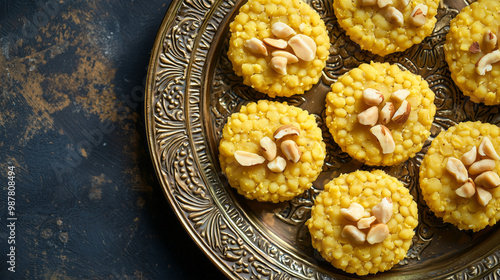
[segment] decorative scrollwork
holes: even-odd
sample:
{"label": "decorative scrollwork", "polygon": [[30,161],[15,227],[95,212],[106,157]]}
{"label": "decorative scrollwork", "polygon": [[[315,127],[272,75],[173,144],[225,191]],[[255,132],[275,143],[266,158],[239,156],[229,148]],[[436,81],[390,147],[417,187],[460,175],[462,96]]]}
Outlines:
{"label": "decorative scrollwork", "polygon": [[[268,97],[242,84],[242,79],[235,75],[227,55],[228,42],[227,19],[233,17],[240,2],[217,0],[178,0],[171,4],[176,8],[159,34],[164,34],[156,48],[157,53],[152,88],[147,100],[150,110],[147,120],[152,124],[149,133],[154,143],[152,151],[166,194],[179,217],[202,247],[218,265],[231,272],[235,279],[345,279],[346,275],[331,268],[326,270],[320,263],[325,262],[311,247],[306,224],[314,199],[322,188],[321,184],[343,172],[348,172],[358,168],[371,169],[353,160],[336,145],[324,122],[324,108],[313,112],[322,131],[328,151],[322,176],[314,186],[302,195],[278,206],[266,205],[278,225],[295,234],[292,247],[258,221],[258,213],[246,213],[250,210],[239,202],[241,198],[232,191],[218,169],[217,151],[209,150],[217,146],[226,118],[247,102],[259,100]],[[318,87],[312,89],[324,92],[318,97],[323,99],[331,84],[346,72],[362,63],[372,61],[389,61],[425,78],[436,95],[437,114],[429,139],[416,157],[399,166],[384,168],[387,172],[401,179],[417,200],[419,209],[419,225],[407,258],[397,266],[403,269],[410,263],[414,268],[432,246],[442,241],[435,237],[454,229],[431,213],[421,198],[418,187],[418,168],[431,140],[440,132],[462,120],[478,120],[500,124],[498,108],[473,103],[463,96],[453,82],[443,56],[443,43],[449,28],[449,21],[457,14],[460,3],[453,7],[445,3],[438,11],[438,20],[434,33],[423,42],[402,53],[393,54],[383,58],[362,50],[338,27],[331,2],[324,0],[309,0],[311,6],[318,11],[325,22],[331,38],[330,56]],[[484,258],[476,260],[466,267],[456,267],[449,279],[467,279],[481,277],[497,280],[500,276],[500,251],[496,250]],[[315,107],[307,95],[273,99],[297,106]],[[473,233],[454,232],[464,240],[479,242]]]}

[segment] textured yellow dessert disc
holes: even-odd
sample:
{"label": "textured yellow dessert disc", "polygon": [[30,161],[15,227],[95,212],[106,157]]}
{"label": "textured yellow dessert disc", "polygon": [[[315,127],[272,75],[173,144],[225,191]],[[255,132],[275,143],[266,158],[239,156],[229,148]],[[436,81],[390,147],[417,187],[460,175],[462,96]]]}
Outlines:
{"label": "textured yellow dessert disc", "polygon": [[[417,205],[412,196],[400,181],[380,170],[375,170],[371,172],[359,171],[348,174],[344,174],[326,184],[323,191],[316,197],[314,206],[312,207],[311,218],[306,222],[311,235],[313,247],[318,250],[321,255],[334,266],[349,273],[355,273],[359,275],[364,275],[388,270],[404,258],[412,242],[415,228],[418,224],[418,212]],[[341,236],[342,230],[347,225],[357,225],[342,216],[341,209],[347,208],[353,203],[359,203],[367,212],[384,199],[389,197],[392,201],[392,217],[386,224],[389,229],[389,236],[380,243],[370,244],[365,241],[361,244],[352,242],[349,238]]]}
{"label": "textured yellow dessert disc", "polygon": [[[330,40],[324,23],[318,14],[307,3],[296,0],[250,0],[241,7],[238,14],[230,25],[231,36],[229,45],[228,56],[231,61],[236,74],[243,77],[243,83],[252,87],[259,91],[272,97],[279,96],[289,97],[295,94],[301,94],[308,90],[319,81],[323,69],[329,54]],[[268,54],[266,55],[252,53],[245,45],[245,41],[255,38],[261,40],[268,38],[278,39],[272,32],[271,27],[275,22],[281,22],[288,25],[298,34],[303,34],[313,39],[317,47],[314,58],[310,61],[300,60],[286,65],[286,74],[279,74],[270,67],[273,51],[278,50],[268,46]],[[294,53],[288,45],[285,50]],[[284,39],[288,40],[291,36]]]}
{"label": "textured yellow dessert disc", "polygon": [[[355,42],[359,44],[361,48],[382,56],[392,53],[403,51],[415,44],[419,44],[423,39],[431,34],[437,21],[435,17],[440,0],[412,0],[406,5],[404,0],[392,0],[393,7],[400,11],[404,20],[403,25],[399,26],[398,24],[388,21],[383,9],[379,8],[376,0],[374,5],[363,5],[361,0],[333,0],[334,11],[340,26],[345,30],[347,35]],[[419,4],[425,4],[428,8],[425,24],[419,27],[414,26],[409,19],[414,9]]]}
{"label": "textured yellow dessert disc", "polygon": [[[420,168],[420,186],[423,197],[430,209],[434,212],[436,216],[441,217],[444,221],[455,225],[460,229],[477,231],[482,229],[489,225],[494,225],[500,218],[500,188],[491,189],[492,198],[486,206],[483,206],[478,203],[476,195],[470,198],[464,198],[457,195],[455,190],[462,186],[451,173],[446,170],[447,160],[451,157],[459,158],[474,146],[478,147],[485,136],[490,139],[497,152],[500,152],[500,128],[490,124],[478,122],[464,122],[451,127],[446,131],[441,132],[433,141],[424,158]],[[496,160],[495,165],[494,172],[500,175],[500,161]]]}
{"label": "textured yellow dessert disc", "polygon": [[[433,91],[429,88],[428,83],[419,76],[406,71],[402,71],[398,66],[387,63],[363,64],[340,77],[331,87],[332,91],[327,94],[326,101],[326,123],[336,143],[353,158],[369,165],[388,166],[398,164],[413,156],[422,149],[424,143],[430,134],[430,130],[436,110]],[[370,107],[362,99],[363,91],[368,88],[379,90],[384,96],[384,100],[378,107],[380,111],[387,102],[392,102],[397,110],[401,103],[392,99],[391,94],[398,90],[404,89],[409,91],[410,95],[406,99],[411,106],[411,111],[406,122],[401,124],[392,121],[385,125],[391,131],[395,146],[394,152],[384,154],[380,144],[376,137],[370,131],[371,126],[359,124],[358,115]]]}
{"label": "textured yellow dessert disc", "polygon": [[[239,113],[234,113],[228,120],[223,129],[223,134],[219,146],[219,158],[222,171],[226,176],[231,186],[237,189],[239,193],[250,199],[275,202],[289,200],[310,188],[320,173],[326,156],[326,146],[323,141],[321,129],[318,127],[314,116],[299,108],[282,103],[261,100],[256,103],[250,103],[242,107]],[[268,160],[260,164],[249,166],[243,166],[235,159],[235,152],[239,150],[262,155],[261,139],[267,136],[275,141],[279,156],[286,158],[281,149],[281,143],[287,139],[295,141],[301,153],[300,160],[295,163],[287,159],[285,168],[283,172],[273,172],[268,167]],[[300,135],[287,136],[279,140],[274,140],[274,132],[284,125],[292,125],[300,130]]]}
{"label": "textured yellow dessert disc", "polygon": [[[465,95],[469,96],[472,101],[478,103],[482,102],[487,105],[496,105],[500,104],[500,62],[491,64],[492,69],[483,75],[476,73],[476,63],[485,55],[491,52],[494,48],[498,48],[498,44],[494,47],[489,46],[484,41],[484,34],[489,31],[498,36],[500,25],[500,3],[496,0],[480,0],[464,8],[450,23],[450,30],[446,37],[446,42],[444,46],[445,54],[445,58],[449,66],[453,80]],[[477,44],[479,51],[470,50],[472,44]]]}

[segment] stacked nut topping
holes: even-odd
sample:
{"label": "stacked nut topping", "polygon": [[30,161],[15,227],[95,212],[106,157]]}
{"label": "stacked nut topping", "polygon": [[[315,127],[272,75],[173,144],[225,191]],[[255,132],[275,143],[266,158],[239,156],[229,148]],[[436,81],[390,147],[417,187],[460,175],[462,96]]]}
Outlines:
{"label": "stacked nut topping", "polygon": [[[404,16],[402,12],[396,8],[392,0],[361,0],[361,4],[364,6],[368,6],[377,5],[380,9],[381,14],[390,22],[399,26],[403,26],[405,22]],[[413,9],[408,20],[409,20],[410,24],[417,28],[423,26],[427,21],[427,17],[428,7],[424,4],[417,4]],[[400,5],[402,9],[403,8],[410,4],[410,0],[402,0]]]}
{"label": "stacked nut topping", "polygon": [[353,223],[351,224],[345,225],[341,233],[342,237],[350,239],[353,242],[360,245],[366,241],[370,244],[374,244],[382,242],[389,236],[389,229],[387,225],[393,214],[393,204],[391,198],[383,198],[381,202],[376,205],[371,209],[371,213],[367,212],[362,205],[355,202],[351,203],[348,208],[341,208],[340,213],[348,221]]}
{"label": "stacked nut topping", "polygon": [[[262,164],[267,160],[268,161],[267,166],[270,171],[278,173],[285,170],[287,163],[286,159],[296,164],[300,159],[302,154],[296,142],[290,137],[300,135],[300,129],[292,125],[283,125],[276,130],[273,135],[274,140],[266,136],[260,139],[261,155],[258,154],[240,150],[236,150],[234,154],[236,161],[242,166],[252,166]],[[283,157],[278,154],[278,144],[279,144]]]}
{"label": "stacked nut topping", "polygon": [[398,124],[404,124],[409,117],[411,110],[411,104],[405,99],[410,95],[410,91],[403,89],[395,91],[391,94],[391,99],[400,104],[397,110],[396,110],[393,102],[386,102],[380,111],[378,107],[385,99],[383,93],[376,89],[368,88],[363,91],[363,102],[370,107],[357,115],[358,122],[363,125],[373,126],[369,130],[377,139],[381,146],[383,154],[393,153],[395,149],[395,143],[391,131],[385,125],[392,121]]}
{"label": "stacked nut topping", "polygon": [[287,65],[299,62],[299,60],[308,61],[312,61],[316,56],[317,45],[313,39],[303,34],[297,34],[293,28],[282,22],[277,22],[271,25],[271,32],[277,38],[264,38],[262,41],[256,38],[252,38],[245,41],[244,46],[253,53],[256,54],[266,56],[271,55],[270,67],[277,73],[281,75],[287,75]]}
{"label": "stacked nut topping", "polygon": [[498,42],[497,35],[488,29],[483,36],[482,45],[482,49],[478,41],[473,42],[469,48],[469,51],[474,54],[482,52],[486,53],[477,61],[475,65],[476,69],[476,73],[479,75],[484,75],[488,72],[492,70],[492,65],[500,61],[500,51],[498,48]]}
{"label": "stacked nut topping", "polygon": [[[465,198],[470,198],[476,194],[476,198],[479,204],[483,206],[486,206],[492,198],[491,190],[500,186],[500,178],[498,174],[492,171],[496,165],[495,161],[500,159],[490,139],[486,137],[484,137],[479,147],[473,146],[469,151],[465,153],[458,159],[454,157],[449,157],[446,164],[447,171],[451,173],[459,183],[464,183],[454,191],[459,196]],[[466,166],[470,167],[467,170]]]}

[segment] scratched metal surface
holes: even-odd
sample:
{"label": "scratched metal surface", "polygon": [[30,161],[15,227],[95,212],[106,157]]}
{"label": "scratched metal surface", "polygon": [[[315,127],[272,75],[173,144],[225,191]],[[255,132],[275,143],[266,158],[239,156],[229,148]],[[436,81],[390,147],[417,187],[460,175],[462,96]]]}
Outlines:
{"label": "scratched metal surface", "polygon": [[242,79],[235,75],[227,55],[229,32],[227,26],[245,0],[174,0],[160,30],[153,52],[147,83],[146,113],[148,138],[155,168],[165,193],[187,231],[220,269],[233,279],[359,279],[330,266],[311,246],[309,233],[304,223],[309,216],[314,197],[326,182],[342,173],[371,168],[353,160],[335,144],[324,123],[324,100],[330,86],[340,75],[364,62],[375,61],[387,61],[422,76],[436,94],[437,111],[429,139],[421,152],[401,165],[383,168],[388,173],[397,177],[409,188],[419,207],[419,225],[406,258],[389,271],[364,277],[370,279],[500,279],[500,245],[499,224],[476,233],[462,231],[436,217],[425,204],[418,189],[418,169],[431,140],[440,132],[461,121],[478,120],[500,125],[499,107],[476,104],[464,97],[452,81],[443,53],[443,46],[450,21],[464,7],[470,3],[465,0],[443,0],[438,11],[436,27],[432,34],[421,43],[401,53],[396,53],[383,58],[362,50],[348,38],[338,25],[332,9],[331,0],[311,0],[307,2],[322,16],[328,29],[332,45],[322,80],[304,95],[277,99],[303,108],[315,115],[322,130],[328,151],[323,172],[310,190],[290,201],[276,204],[251,201],[239,195],[230,187],[219,166],[217,149],[223,127],[228,117],[245,103],[268,97],[242,84]]}
{"label": "scratched metal surface", "polygon": [[[147,147],[143,117],[144,81],[154,39],[170,2],[162,0],[137,1],[129,0],[78,1],[60,0],[2,0],[0,4],[0,179],[0,279],[220,279],[224,277],[187,235],[169,206],[156,180]],[[14,166],[16,173],[16,227],[15,232],[16,273],[8,272],[7,255],[9,251],[7,224],[7,172],[9,166]]]}

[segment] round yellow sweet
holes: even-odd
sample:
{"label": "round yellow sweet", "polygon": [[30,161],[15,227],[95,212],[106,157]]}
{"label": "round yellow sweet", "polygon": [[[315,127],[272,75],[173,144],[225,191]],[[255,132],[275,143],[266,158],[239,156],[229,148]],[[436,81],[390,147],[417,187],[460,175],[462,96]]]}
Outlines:
{"label": "round yellow sweet", "polygon": [[[228,55],[236,74],[243,77],[243,83],[252,87],[259,91],[272,97],[279,96],[289,97],[295,94],[302,94],[319,81],[326,63],[329,54],[330,40],[324,23],[317,12],[312,9],[307,3],[297,0],[250,0],[241,7],[238,14],[230,25],[231,35],[229,45]],[[311,61],[300,60],[294,63],[288,63],[286,67],[287,74],[283,75],[278,73],[270,67],[273,48],[267,47],[269,55],[256,54],[251,52],[245,45],[245,41],[255,38],[262,41],[266,38],[277,38],[271,31],[271,25],[277,22],[282,22],[293,28],[296,33],[305,35],[313,39],[317,47],[315,58]],[[289,45],[285,50],[294,53]]]}
{"label": "round yellow sweet", "polygon": [[[348,174],[344,174],[326,184],[324,190],[316,198],[311,211],[311,218],[306,222],[311,235],[313,247],[318,250],[321,255],[335,267],[350,273],[355,273],[359,275],[364,275],[388,270],[404,258],[411,244],[415,229],[418,224],[418,212],[417,205],[412,196],[400,181],[380,170],[369,171],[358,171]],[[340,212],[341,208],[347,208],[354,202],[361,204],[366,211],[370,211],[376,205],[381,202],[383,198],[391,198],[393,205],[393,214],[390,220],[386,223],[389,229],[389,235],[384,241],[370,245],[367,241],[361,244],[352,243],[350,239],[342,236],[341,232],[346,225],[357,225],[343,217]]]}
{"label": "round yellow sweet", "polygon": [[[379,8],[376,0],[374,5],[362,5],[363,0],[333,0],[334,11],[340,26],[345,30],[347,35],[355,42],[359,44],[361,48],[382,56],[397,52],[403,51],[415,44],[419,44],[423,39],[431,34],[434,28],[437,19],[435,18],[440,0],[392,0],[393,7],[402,13],[405,23],[401,26],[386,19],[385,10]],[[422,26],[416,28],[409,19],[414,9],[419,4],[425,4],[428,8],[426,23]],[[403,3],[410,2],[406,5]]]}
{"label": "round yellow sweet", "polygon": [[[219,158],[222,171],[226,176],[231,186],[237,189],[239,193],[249,199],[254,199],[261,201],[279,202],[289,200],[310,188],[321,172],[326,154],[326,146],[323,141],[321,129],[317,125],[315,117],[302,109],[282,103],[261,100],[256,103],[253,102],[241,107],[240,113],[235,113],[227,120],[219,146]],[[285,171],[281,172],[273,172],[267,167],[268,161],[254,166],[242,166],[235,158],[235,152],[239,150],[262,155],[260,140],[266,136],[275,141],[278,148],[278,156],[286,158],[280,148],[281,142],[290,139],[296,142],[301,153],[300,160],[295,163],[287,159]],[[276,130],[284,125],[292,125],[300,129],[300,135],[289,136],[277,141],[273,136]]]}
{"label": "round yellow sweet", "polygon": [[[434,212],[436,216],[441,217],[444,221],[455,225],[460,229],[477,231],[482,229],[489,225],[494,225],[500,218],[500,187],[490,190],[493,197],[487,205],[483,206],[478,203],[476,195],[470,198],[464,198],[457,195],[455,190],[464,184],[457,181],[453,175],[446,170],[447,161],[449,157],[454,157],[458,159],[465,153],[472,149],[473,146],[479,147],[484,137],[489,137],[498,154],[500,151],[500,128],[494,125],[483,123],[479,122],[463,122],[451,127],[446,131],[441,132],[433,141],[424,158],[420,167],[420,188],[424,199],[430,209]],[[494,172],[500,175],[500,161],[496,160]]]}
{"label": "round yellow sweet", "polygon": [[[424,143],[429,136],[436,109],[434,102],[435,95],[429,87],[427,82],[419,76],[407,71],[402,71],[398,66],[387,63],[376,63],[372,62],[368,64],[363,64],[340,77],[331,87],[332,91],[327,94],[326,101],[326,123],[336,143],[353,158],[368,165],[389,166],[401,163],[413,156],[422,149]],[[360,113],[371,107],[365,103],[362,97],[363,91],[368,88],[378,89],[384,96],[384,101],[378,107],[380,112],[386,102],[392,102],[397,111],[401,103],[391,99],[391,93],[397,90],[405,89],[411,92],[406,99],[411,106],[411,111],[406,123],[400,124],[392,121],[385,125],[391,131],[395,146],[395,152],[384,154],[380,144],[377,139],[370,131],[370,126],[360,124],[357,117]]]}
{"label": "round yellow sweet", "polygon": [[[498,44],[494,47],[490,47],[483,41],[483,37],[486,32],[490,31],[496,35],[500,26],[500,6],[498,0],[480,0],[464,8],[450,23],[450,30],[446,37],[446,42],[444,46],[445,54],[445,58],[449,66],[453,80],[462,91],[464,95],[470,96],[470,100],[477,103],[483,103],[487,105],[496,105],[500,104],[500,63],[491,63],[492,69],[483,75],[476,73],[476,63],[485,55],[491,52],[494,48],[498,48]],[[481,48],[479,52],[469,50],[474,43]]]}

